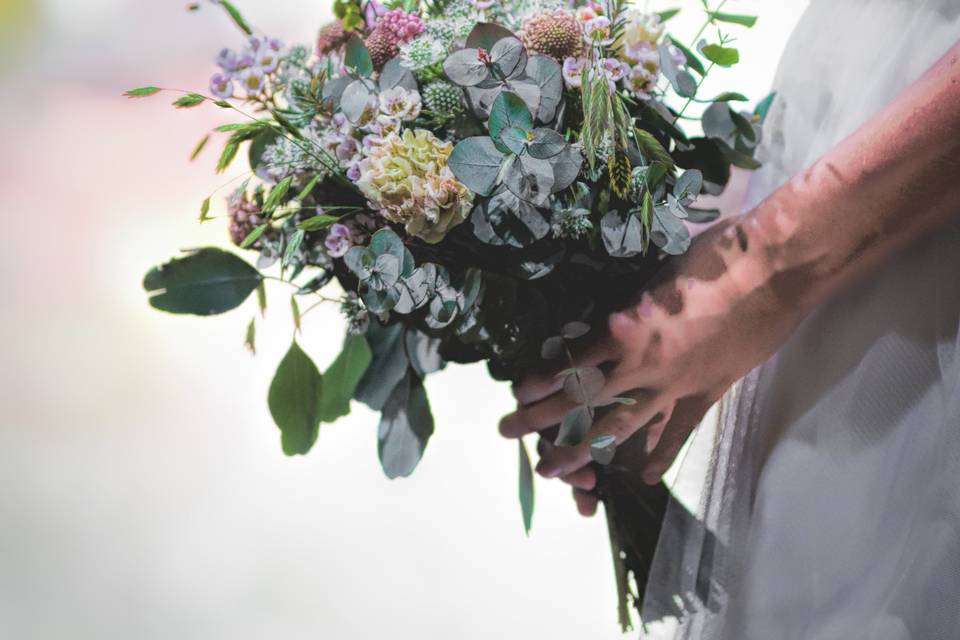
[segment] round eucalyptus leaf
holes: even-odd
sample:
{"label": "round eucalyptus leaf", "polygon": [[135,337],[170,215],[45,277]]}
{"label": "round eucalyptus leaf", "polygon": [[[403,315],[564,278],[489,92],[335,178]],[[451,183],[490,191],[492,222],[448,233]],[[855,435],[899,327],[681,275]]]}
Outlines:
{"label": "round eucalyptus leaf", "polygon": [[673,194],[681,204],[688,204],[697,198],[703,186],[703,174],[698,169],[689,169],[679,176],[675,185]]}
{"label": "round eucalyptus leaf", "polygon": [[491,107],[489,121],[489,132],[491,138],[498,139],[503,130],[509,128],[518,128],[524,132],[532,130],[533,122],[531,114],[522,98],[518,95],[509,91],[502,91],[494,101]]}
{"label": "round eucalyptus leaf", "polygon": [[344,90],[340,102],[340,108],[344,115],[353,123],[360,123],[377,108],[377,96],[372,81],[365,79],[353,80]]}
{"label": "round eucalyptus leaf", "polygon": [[257,270],[239,257],[216,248],[204,248],[172,260],[149,271],[144,278],[143,287],[150,295],[149,302],[154,308],[176,314],[213,315],[228,311],[242,304],[262,281],[262,277]]}
{"label": "round eucalyptus leaf", "polygon": [[688,229],[683,223],[681,219],[674,215],[667,206],[658,205],[654,208],[650,240],[664,252],[671,255],[682,255],[689,247],[691,239]]}
{"label": "round eucalyptus leaf", "polygon": [[520,40],[513,36],[500,39],[494,44],[489,53],[492,64],[496,65],[504,77],[509,78],[516,74],[524,71],[527,59],[527,54]]}
{"label": "round eucalyptus leaf", "polygon": [[461,289],[458,294],[457,300],[459,310],[465,313],[471,309],[475,304],[480,296],[483,284],[482,271],[477,268],[469,268],[465,274]]}
{"label": "round eucalyptus leaf", "polygon": [[508,190],[504,189],[488,199],[475,206],[471,216],[475,236],[483,242],[496,246],[507,245],[520,248],[527,246],[546,236],[550,229],[550,225],[541,213],[531,204],[520,199]]}
{"label": "round eucalyptus leaf", "polygon": [[497,150],[492,140],[485,136],[476,136],[461,141],[455,146],[447,160],[447,164],[458,180],[477,195],[490,195],[497,183],[501,165],[504,159],[504,154]]}
{"label": "round eucalyptus leaf", "polygon": [[505,149],[509,152],[518,155],[522,154],[528,143],[528,131],[517,127],[509,127],[500,131],[499,140]]}
{"label": "round eucalyptus leaf", "polygon": [[375,276],[373,279],[379,286],[374,287],[380,289],[385,289],[395,286],[399,280],[400,268],[400,263],[395,256],[388,254],[383,254],[376,257],[373,270],[372,271]]}
{"label": "round eucalyptus leaf", "polygon": [[611,210],[602,218],[600,224],[601,236],[608,254],[612,257],[622,258],[635,256],[643,251],[643,234],[641,222],[635,215],[629,214],[624,215],[615,210]]}
{"label": "round eucalyptus leaf", "polygon": [[545,360],[553,360],[557,359],[563,355],[565,350],[565,343],[562,337],[558,336],[553,336],[546,339],[541,346],[540,355]]}
{"label": "round eucalyptus leaf", "polygon": [[408,368],[408,359],[403,338],[404,328],[402,324],[382,325],[377,319],[373,318],[365,336],[374,357],[357,386],[353,397],[374,410],[381,410],[386,402],[391,392],[404,376]]}
{"label": "round eucalyptus leaf", "polygon": [[584,322],[576,321],[565,323],[561,330],[561,335],[565,338],[571,340],[576,339],[585,335],[590,332],[590,325]]}
{"label": "round eucalyptus leaf", "polygon": [[361,298],[367,308],[374,313],[384,313],[392,310],[398,302],[400,295],[395,287],[379,289],[370,287],[361,293]]}
{"label": "round eucalyptus leaf", "polygon": [[397,87],[401,87],[409,91],[415,91],[419,92],[419,87],[416,79],[412,72],[401,64],[401,58],[398,56],[388,61],[384,66],[379,75],[378,84],[380,93]]}
{"label": "round eucalyptus leaf", "polygon": [[536,120],[542,123],[553,122],[558,106],[562,103],[563,87],[562,68],[558,62],[551,57],[540,54],[529,56],[525,69],[525,74],[538,89],[537,108],[535,112]]}
{"label": "round eucalyptus leaf", "polygon": [[366,280],[370,275],[374,260],[374,256],[366,247],[354,246],[349,249],[343,258],[344,263],[351,272],[361,281]]}
{"label": "round eucalyptus leaf", "polygon": [[585,405],[592,404],[594,399],[598,398],[605,385],[605,377],[598,367],[581,367],[576,369],[564,378],[563,385],[563,392],[574,402]]}
{"label": "round eucalyptus leaf", "polygon": [[736,125],[731,115],[731,111],[727,103],[723,102],[714,102],[704,112],[701,118],[702,127],[705,135],[712,138],[726,139],[732,136],[736,130]]}
{"label": "round eucalyptus leaf", "polygon": [[533,157],[540,159],[549,159],[554,157],[561,153],[567,146],[567,142],[563,135],[553,129],[543,128],[538,128],[533,131],[532,137],[527,144],[528,153]]}
{"label": "round eucalyptus leaf", "polygon": [[446,58],[443,63],[444,72],[449,79],[456,84],[466,87],[474,87],[490,77],[490,73],[486,65],[480,58],[478,50],[474,48],[457,50]]}
{"label": "round eucalyptus leaf", "polygon": [[702,224],[712,222],[719,218],[721,214],[720,209],[704,209],[691,207],[687,209],[688,215],[687,222]]}
{"label": "round eucalyptus leaf", "polygon": [[681,219],[686,219],[688,215],[684,207],[676,197],[672,194],[667,194],[667,206],[672,214]]}
{"label": "round eucalyptus leaf", "polygon": [[544,122],[539,117],[539,113],[541,98],[541,89],[535,82],[523,75],[521,78],[509,80],[506,85],[507,90],[511,91],[521,97],[532,115],[533,113],[537,121]]}
{"label": "round eucalyptus leaf", "polygon": [[580,406],[573,409],[565,415],[561,422],[557,437],[554,442],[557,446],[573,446],[582,442],[586,436],[592,424],[592,418],[589,409],[584,406]]}
{"label": "round eucalyptus leaf", "polygon": [[515,38],[515,35],[505,27],[495,23],[490,23],[482,22],[477,24],[468,35],[465,44],[467,47],[476,48],[482,48],[490,51],[496,44],[499,41],[506,38]]}
{"label": "round eucalyptus leaf", "polygon": [[347,86],[355,80],[349,76],[341,76],[331,79],[324,83],[321,94],[322,98],[325,102],[329,102],[334,110],[339,109],[342,95]]}
{"label": "round eucalyptus leaf", "polygon": [[412,367],[421,378],[429,374],[443,369],[446,363],[439,353],[439,349],[441,342],[440,338],[431,337],[420,331],[413,329],[408,329],[405,333],[406,349]]}
{"label": "round eucalyptus leaf", "polygon": [[549,161],[553,169],[554,183],[551,191],[556,193],[570,186],[579,176],[583,161],[583,157],[578,147],[571,145],[566,145],[559,154],[551,157]]}
{"label": "round eucalyptus leaf", "polygon": [[509,158],[503,172],[503,183],[512,193],[522,200],[538,205],[544,205],[552,191],[554,183],[554,174],[553,167],[549,161],[535,158],[525,155]]}
{"label": "round eucalyptus leaf", "polygon": [[603,465],[607,465],[612,462],[616,452],[616,438],[610,434],[594,437],[590,443],[590,452],[591,458],[599,464]]}

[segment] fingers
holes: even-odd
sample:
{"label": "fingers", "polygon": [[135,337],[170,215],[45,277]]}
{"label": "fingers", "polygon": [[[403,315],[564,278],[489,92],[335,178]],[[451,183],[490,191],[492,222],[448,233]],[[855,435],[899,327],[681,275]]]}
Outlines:
{"label": "fingers", "polygon": [[[569,364],[565,358],[563,364],[555,370],[529,374],[518,384],[514,385],[513,392],[520,405],[527,405],[543,399],[555,393],[561,389],[563,382],[563,378],[556,375],[557,371],[567,368]],[[596,366],[612,359],[615,354],[613,342],[605,336],[575,345],[571,348],[574,363],[578,366]]]}
{"label": "fingers", "polygon": [[597,512],[598,500],[597,496],[589,492],[574,488],[573,495],[578,511],[583,517],[592,517]]}
{"label": "fingers", "polygon": [[521,406],[514,412],[502,418],[499,427],[500,432],[504,437],[515,438],[559,424],[566,414],[578,405],[563,393],[555,393],[547,398],[531,404]]}
{"label": "fingers", "polygon": [[597,479],[595,470],[589,465],[587,465],[562,478],[565,483],[570,484],[573,488],[585,491],[592,491],[596,486]]}
{"label": "fingers", "polygon": [[555,447],[544,451],[536,470],[541,475],[548,478],[568,476],[590,462],[590,441],[600,435],[613,435],[617,443],[621,443],[634,434],[637,430],[653,420],[663,410],[654,392],[646,390],[638,390],[623,395],[637,401],[632,405],[618,405],[609,411],[591,427],[583,442],[574,446]]}
{"label": "fingers", "polygon": [[648,484],[656,484],[671,465],[677,454],[689,435],[700,422],[714,401],[704,396],[681,398],[676,404],[669,420],[659,429],[659,433],[655,439],[646,441],[649,453],[642,470],[642,479]]}

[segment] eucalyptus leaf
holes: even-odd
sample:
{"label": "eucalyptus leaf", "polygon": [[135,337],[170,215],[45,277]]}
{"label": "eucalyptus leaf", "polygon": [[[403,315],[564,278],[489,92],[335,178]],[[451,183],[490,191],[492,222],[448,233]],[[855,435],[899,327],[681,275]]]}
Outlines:
{"label": "eucalyptus leaf", "polygon": [[479,58],[477,49],[469,48],[456,51],[449,55],[443,62],[443,69],[448,79],[458,85],[465,87],[473,87],[488,79],[490,75],[488,67]]}
{"label": "eucalyptus leaf", "polygon": [[391,392],[403,378],[409,366],[409,362],[404,344],[404,327],[400,324],[383,325],[373,318],[365,336],[372,353],[372,360],[357,385],[355,391],[354,398],[374,410],[381,410],[386,402]]}
{"label": "eucalyptus leaf", "polygon": [[556,193],[565,189],[571,185],[579,176],[583,161],[583,156],[580,151],[579,147],[567,144],[560,153],[555,156],[550,157],[549,161],[553,169],[553,183],[552,192]]}
{"label": "eucalyptus leaf", "polygon": [[380,72],[378,79],[379,92],[384,92],[397,87],[401,87],[409,91],[415,91],[419,92],[419,87],[416,79],[413,73],[406,67],[402,65],[401,58],[398,56],[388,61]]}
{"label": "eucalyptus leaf", "polygon": [[366,247],[354,246],[349,249],[343,258],[344,262],[347,267],[360,281],[364,281],[370,277],[374,259],[373,255]]}
{"label": "eucalyptus leaf", "polygon": [[578,321],[574,321],[564,324],[561,330],[561,335],[568,340],[576,339],[585,335],[590,332],[590,325],[584,322]]}
{"label": "eucalyptus leaf", "polygon": [[736,125],[732,119],[730,107],[724,102],[714,102],[704,112],[701,119],[704,133],[707,137],[725,139],[733,135],[736,129]]}
{"label": "eucalyptus leaf", "polygon": [[268,397],[268,405],[274,421],[281,432],[282,449],[286,455],[306,454],[316,441],[319,429],[321,408],[322,377],[312,361],[294,341],[280,363],[270,386]]}
{"label": "eucalyptus leaf", "polygon": [[538,205],[544,205],[553,190],[554,182],[554,172],[550,161],[534,158],[528,155],[510,156],[503,170],[503,184],[515,195],[522,200]]}
{"label": "eucalyptus leaf", "polygon": [[682,255],[689,247],[691,238],[688,230],[680,218],[674,215],[667,206],[657,205],[654,209],[654,213],[651,228],[651,239],[656,246],[666,253],[672,255]]}
{"label": "eucalyptus leaf", "polygon": [[600,224],[601,236],[608,254],[612,257],[625,258],[640,254],[643,250],[643,233],[640,220],[634,215],[630,214],[623,215],[616,210],[611,210],[602,218]]}
{"label": "eucalyptus leaf", "polygon": [[557,359],[563,355],[565,350],[565,343],[563,338],[559,336],[553,336],[546,339],[541,346],[541,357],[545,360],[553,360]]}
{"label": "eucalyptus leaf", "polygon": [[585,406],[578,406],[567,413],[562,419],[557,436],[553,444],[559,446],[573,446],[582,442],[592,426],[592,417],[589,408]]}
{"label": "eucalyptus leaf", "polygon": [[490,23],[482,22],[476,24],[466,38],[465,45],[472,48],[482,48],[490,51],[495,45],[499,41],[505,38],[515,38],[515,35],[508,29],[496,23]]}
{"label": "eucalyptus leaf", "polygon": [[587,405],[592,404],[594,399],[598,397],[605,385],[605,377],[598,367],[579,367],[563,379],[563,392],[575,403]]}
{"label": "eucalyptus leaf", "polygon": [[532,137],[527,144],[527,151],[533,157],[539,159],[550,159],[560,154],[567,146],[567,142],[563,135],[556,131],[546,128],[537,128],[532,132]]}
{"label": "eucalyptus leaf", "polygon": [[369,366],[372,359],[372,353],[366,338],[361,335],[348,335],[340,353],[323,375],[323,391],[321,401],[321,421],[330,423],[350,412],[350,402],[356,390],[357,385]]}
{"label": "eucalyptus leaf", "polygon": [[598,463],[605,466],[612,462],[616,451],[616,438],[608,434],[598,436],[592,439],[590,443],[590,454],[592,459]]}
{"label": "eucalyptus leaf", "polygon": [[504,154],[498,151],[490,137],[478,136],[465,139],[458,143],[453,149],[447,160],[447,164],[459,181],[476,194],[485,196],[491,194],[496,186],[504,158]]}
{"label": "eucalyptus leaf", "polygon": [[334,110],[339,110],[341,98],[347,86],[355,80],[349,76],[341,76],[327,81],[322,88],[322,98],[325,102],[329,102]]}
{"label": "eucalyptus leaf", "polygon": [[441,340],[414,329],[409,329],[405,332],[406,350],[412,369],[422,378],[431,373],[436,372],[444,368],[445,362],[441,356],[439,351]]}
{"label": "eucalyptus leaf", "polygon": [[681,204],[688,204],[697,198],[702,188],[703,182],[703,173],[696,169],[689,169],[679,176],[675,185],[673,194]]}
{"label": "eucalyptus leaf", "polygon": [[[525,75],[538,89],[538,105],[535,109],[531,108],[537,122],[544,123],[552,122],[562,101],[563,93],[563,84],[562,69],[559,63],[550,56],[538,54],[529,57],[524,71]],[[529,96],[524,96],[524,91],[519,92],[530,105]]]}
{"label": "eucalyptus leaf", "polygon": [[236,308],[262,283],[262,276],[256,269],[235,255],[215,248],[205,248],[171,260],[148,271],[143,281],[143,287],[150,295],[149,302],[154,308],[176,314],[215,315]]}
{"label": "eucalyptus leaf", "polygon": [[533,128],[533,119],[524,101],[517,94],[507,91],[502,91],[494,101],[491,107],[489,121],[489,129],[490,137],[498,140],[505,129],[518,129],[525,134]]}
{"label": "eucalyptus leaf", "polygon": [[519,71],[523,71],[526,65],[527,55],[525,50],[520,40],[515,37],[504,37],[499,40],[490,48],[489,55],[492,64],[496,65],[503,76],[508,78]]}
{"label": "eucalyptus leaf", "polygon": [[739,60],[739,52],[736,48],[726,47],[716,44],[702,44],[699,49],[703,56],[712,62],[720,66],[727,67],[735,65]]}
{"label": "eucalyptus leaf", "polygon": [[366,78],[371,76],[373,72],[373,63],[369,51],[357,34],[353,34],[349,39],[346,44],[344,52],[344,66],[360,77]]}
{"label": "eucalyptus leaf", "polygon": [[720,209],[705,209],[689,207],[687,210],[688,216],[687,221],[691,223],[707,223],[715,221],[720,217],[721,213]]}
{"label": "eucalyptus leaf", "polygon": [[350,83],[344,90],[340,102],[340,108],[344,115],[353,123],[361,123],[376,105],[376,89],[372,81],[365,79],[359,79]]}
{"label": "eucalyptus leaf", "polygon": [[387,477],[392,479],[409,476],[418,464],[434,429],[434,421],[421,379],[412,370],[408,370],[402,379],[393,389],[383,408],[378,431],[378,452],[382,467]]}

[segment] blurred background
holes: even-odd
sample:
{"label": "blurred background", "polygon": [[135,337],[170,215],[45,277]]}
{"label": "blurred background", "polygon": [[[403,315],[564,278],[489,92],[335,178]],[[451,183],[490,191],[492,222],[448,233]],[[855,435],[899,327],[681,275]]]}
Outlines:
{"label": "blurred background", "polygon": [[[266,406],[266,388],[292,334],[287,294],[273,289],[254,358],[241,345],[256,303],[212,319],[170,316],[151,310],[139,283],[145,270],[183,248],[228,242],[224,220],[196,223],[200,201],[231,178],[212,173],[219,146],[212,144],[193,165],[186,159],[195,141],[211,127],[229,120],[215,107],[175,111],[166,96],[133,102],[120,97],[123,90],[147,84],[205,91],[219,47],[240,45],[240,35],[220,11],[204,2],[201,12],[188,13],[183,0],[0,0],[0,213],[5,231],[0,268],[0,638],[354,639],[620,638],[605,521],[577,517],[566,485],[538,481],[533,532],[524,536],[516,493],[516,447],[496,435],[497,419],[512,407],[508,387],[488,379],[484,366],[451,367],[426,382],[438,429],[420,466],[410,479],[389,482],[378,468],[375,415],[361,406],[338,424],[324,426],[310,456],[285,458]],[[734,27],[742,63],[712,76],[704,93],[733,89],[760,100],[769,89],[780,52],[806,1],[731,0],[724,10],[761,16],[753,31]],[[287,42],[310,42],[331,13],[328,0],[237,0],[249,22]],[[323,370],[339,349],[343,326],[335,308],[318,310],[307,318],[301,343]],[[669,31],[692,38],[702,19],[700,0],[646,2],[650,10],[683,7]],[[214,197],[213,215],[222,215],[222,199]]]}

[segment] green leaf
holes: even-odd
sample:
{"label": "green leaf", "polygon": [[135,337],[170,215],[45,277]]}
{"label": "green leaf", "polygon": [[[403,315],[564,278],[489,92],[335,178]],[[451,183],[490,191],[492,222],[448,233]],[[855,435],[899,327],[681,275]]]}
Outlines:
{"label": "green leaf", "polygon": [[741,101],[746,101],[749,99],[741,93],[733,92],[723,92],[714,98],[713,102]]}
{"label": "green leaf", "polygon": [[659,162],[672,171],[675,165],[673,159],[670,154],[653,134],[643,129],[634,128],[634,138],[640,151],[647,163]]}
{"label": "green leaf", "polygon": [[296,200],[302,201],[306,199],[311,193],[319,181],[321,176],[318,174],[313,176],[309,182],[304,187],[298,195],[297,194]]}
{"label": "green leaf", "polygon": [[608,465],[613,460],[616,450],[616,438],[612,435],[599,435],[590,441],[590,452],[591,458],[599,464],[604,465]]}
{"label": "green leaf", "polygon": [[523,99],[514,93],[507,91],[502,91],[494,101],[491,107],[489,121],[489,129],[490,137],[495,140],[499,139],[502,131],[509,128],[516,128],[526,132],[530,131],[533,126],[533,119]]}
{"label": "green leaf", "polygon": [[244,342],[245,347],[254,355],[256,354],[256,323],[255,318],[251,318],[246,330]]}
{"label": "green leaf", "polygon": [[411,474],[419,462],[434,428],[434,423],[429,404],[421,379],[412,370],[408,370],[401,381],[395,386],[384,406],[378,430],[378,452],[382,467],[388,478],[406,477]]}
{"label": "green leaf", "polygon": [[202,223],[210,219],[209,216],[210,202],[211,198],[209,196],[203,200],[200,210],[199,221]]}
{"label": "green leaf", "polygon": [[304,231],[314,231],[323,229],[340,219],[339,217],[325,214],[321,214],[307,219],[301,222],[297,226],[297,228]]}
{"label": "green leaf", "polygon": [[739,53],[736,48],[726,47],[716,44],[706,44],[700,47],[700,52],[709,60],[720,66],[729,67],[739,62]]}
{"label": "green leaf", "polygon": [[324,388],[321,403],[321,421],[330,423],[349,413],[351,400],[361,379],[372,361],[373,355],[366,338],[361,335],[349,335],[340,353],[324,374]]}
{"label": "green leaf", "polygon": [[663,10],[656,12],[656,14],[659,18],[660,22],[665,22],[672,18],[680,12],[680,8],[673,8],[669,9]]}
{"label": "green leaf", "polygon": [[262,209],[263,213],[268,216],[271,215],[284,198],[292,183],[293,176],[288,176],[275,185],[270,191],[264,202]]}
{"label": "green leaf", "polygon": [[455,146],[447,161],[448,165],[458,180],[478,195],[490,195],[497,183],[501,164],[504,158],[504,154],[497,150],[492,139],[486,136],[477,136],[464,139]]}
{"label": "green leaf", "polygon": [[210,138],[209,133],[199,140],[193,149],[189,157],[190,161],[195,160],[206,145]]}
{"label": "green leaf", "polygon": [[153,86],[145,86],[126,91],[123,95],[131,99],[148,97],[158,93],[163,89]]}
{"label": "green leaf", "polygon": [[252,35],[253,31],[240,12],[232,3],[227,0],[220,0],[220,3],[224,8],[235,24],[247,35]]}
{"label": "green leaf", "polygon": [[706,70],[699,58],[688,48],[677,39],[671,35],[668,35],[670,42],[679,50],[684,54],[687,62],[687,66],[695,71],[702,76],[706,75]]}
{"label": "green leaf", "polygon": [[175,100],[172,104],[179,109],[195,107],[203,103],[206,99],[204,96],[195,93],[190,93]]}
{"label": "green leaf", "polygon": [[281,265],[285,266],[290,263],[294,255],[304,240],[305,235],[305,231],[301,229],[297,229],[289,238],[282,258]]}
{"label": "green leaf", "polygon": [[217,173],[221,173],[227,169],[236,156],[239,150],[240,142],[232,136],[227,141],[217,163],[216,170]]}
{"label": "green leaf", "polygon": [[776,96],[776,92],[772,92],[757,104],[753,114],[758,116],[761,125],[764,122],[771,106]]}
{"label": "green leaf", "polygon": [[560,426],[555,442],[556,446],[572,446],[581,443],[592,425],[592,417],[587,406],[578,406],[567,413],[562,420]]}
{"label": "green leaf", "polygon": [[727,13],[712,11],[708,14],[711,20],[737,24],[750,28],[754,26],[757,20],[757,16]]}
{"label": "green leaf", "polygon": [[177,314],[212,315],[225,312],[239,306],[262,281],[262,276],[256,269],[235,255],[215,248],[204,248],[174,259],[149,271],[143,281],[144,289],[151,294],[149,301],[154,308]]}
{"label": "green leaf", "polygon": [[409,362],[404,343],[404,328],[401,324],[383,325],[378,321],[372,318],[366,337],[373,356],[373,360],[356,387],[355,398],[374,410],[382,410],[391,392],[404,376],[409,366]]}
{"label": "green leaf", "polygon": [[528,536],[531,529],[535,502],[535,497],[532,467],[530,459],[524,443],[522,439],[518,439],[519,459],[519,475],[518,490],[523,524],[525,532]]}
{"label": "green leaf", "polygon": [[358,35],[354,34],[350,38],[346,44],[344,56],[344,65],[355,73],[361,77],[370,77],[373,72],[373,63],[369,51]]}
{"label": "green leaf", "polygon": [[240,245],[240,247],[245,249],[251,247],[264,232],[268,226],[266,222],[255,227],[243,240]]}
{"label": "green leaf", "polygon": [[265,317],[266,307],[267,309],[266,289],[262,281],[258,286],[256,291],[257,293],[257,298],[258,308],[260,312],[261,317]]}
{"label": "green leaf", "polygon": [[295,332],[302,333],[301,324],[301,312],[297,301],[295,296],[291,296],[290,303],[291,301],[291,310],[292,316]]}
{"label": "green leaf", "polygon": [[322,378],[317,368],[313,362],[294,340],[278,367],[269,389],[268,404],[273,419],[281,432],[282,449],[286,455],[306,454],[312,447],[317,438],[320,421],[320,403],[322,387]]}

